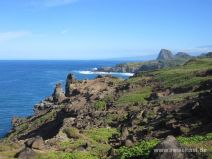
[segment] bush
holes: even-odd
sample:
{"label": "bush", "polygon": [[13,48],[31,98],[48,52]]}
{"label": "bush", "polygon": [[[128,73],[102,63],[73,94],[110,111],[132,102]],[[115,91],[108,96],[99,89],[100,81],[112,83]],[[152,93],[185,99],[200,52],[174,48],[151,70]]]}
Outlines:
{"label": "bush", "polygon": [[106,107],[106,102],[102,100],[100,100],[96,102],[94,106],[95,106],[95,109],[100,110],[104,110]]}
{"label": "bush", "polygon": [[142,141],[136,145],[131,148],[127,147],[122,147],[118,149],[119,159],[126,159],[135,157],[144,158],[144,159],[148,158],[149,155],[151,151],[159,142],[160,141],[156,139],[152,139],[152,140],[145,141],[145,140]]}

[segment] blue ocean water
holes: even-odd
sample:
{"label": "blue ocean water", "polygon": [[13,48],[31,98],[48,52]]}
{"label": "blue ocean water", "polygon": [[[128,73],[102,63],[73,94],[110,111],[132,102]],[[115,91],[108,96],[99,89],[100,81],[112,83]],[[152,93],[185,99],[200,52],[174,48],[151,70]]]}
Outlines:
{"label": "blue ocean water", "polygon": [[[52,94],[54,87],[56,83],[60,82],[64,84],[67,74],[71,72],[74,74],[77,79],[94,79],[97,75],[90,71],[94,68],[105,66],[113,66],[121,61],[0,61],[0,137],[3,137],[11,128],[11,120],[13,116],[30,116],[33,112],[33,106],[40,101],[46,97]],[[117,74],[119,73],[113,75],[115,76],[127,78],[129,74]]]}

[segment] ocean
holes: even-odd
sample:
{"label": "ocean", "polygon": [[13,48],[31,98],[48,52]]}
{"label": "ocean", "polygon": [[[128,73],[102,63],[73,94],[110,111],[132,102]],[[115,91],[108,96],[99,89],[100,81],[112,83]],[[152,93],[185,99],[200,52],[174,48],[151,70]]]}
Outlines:
{"label": "ocean", "polygon": [[[91,79],[95,78],[99,74],[105,74],[102,72],[96,73],[92,71],[99,67],[108,66],[113,66],[119,63],[123,63],[123,61],[0,61],[0,137],[2,137],[11,130],[11,120],[13,116],[20,117],[25,117],[33,114],[33,109],[34,105],[46,97],[52,94],[54,87],[56,83],[61,82],[64,87],[66,77],[69,73],[73,73],[78,80],[87,79]],[[110,73],[114,76],[125,78],[127,78],[133,74],[117,73]]]}

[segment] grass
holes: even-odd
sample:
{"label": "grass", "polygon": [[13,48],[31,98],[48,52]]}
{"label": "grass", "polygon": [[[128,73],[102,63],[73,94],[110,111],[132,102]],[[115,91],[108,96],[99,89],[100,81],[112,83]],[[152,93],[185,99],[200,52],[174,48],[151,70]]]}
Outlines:
{"label": "grass", "polygon": [[185,93],[175,94],[163,97],[160,98],[160,101],[167,104],[175,104],[175,103],[187,100],[187,98],[194,98],[198,97],[199,93],[202,93],[200,92],[187,92],[189,93]]}
{"label": "grass", "polygon": [[196,135],[188,137],[181,136],[176,139],[181,143],[185,145],[195,144],[203,141],[207,141],[212,140],[212,133],[209,133],[205,135]]}
{"label": "grass", "polygon": [[192,86],[200,84],[200,83],[208,80],[212,80],[212,76],[202,77],[197,77],[196,75],[198,72],[205,71],[209,69],[212,69],[212,58],[202,58],[204,59],[200,59],[192,60],[186,63],[185,65],[176,67],[174,68],[163,69],[158,71],[155,71],[154,74],[155,74],[157,79],[162,82],[165,87],[179,88],[180,87],[192,87]]}
{"label": "grass", "polygon": [[50,152],[46,154],[40,154],[35,158],[38,159],[100,159],[94,155],[90,154],[92,153],[86,152],[75,152],[71,153],[61,152]]}
{"label": "grass", "polygon": [[97,158],[104,158],[107,154],[109,150],[111,147],[108,143],[109,138],[112,137],[113,134],[119,134],[119,132],[114,128],[91,128],[93,129],[85,130],[83,131],[80,138],[72,140],[67,139],[66,141],[61,141],[63,142],[56,143],[59,148],[59,151],[66,151],[66,150],[70,151],[74,151],[81,152],[76,150],[83,145],[84,145],[88,144],[88,148],[86,150],[89,154]]}
{"label": "grass", "polygon": [[116,102],[116,104],[120,105],[123,104],[128,104],[143,103],[145,104],[147,102],[146,98],[147,98],[151,95],[152,91],[152,88],[150,87],[145,87],[143,88],[139,91],[130,92],[126,93],[119,98]]}
{"label": "grass", "polygon": [[118,133],[117,129],[113,128],[91,128],[93,129],[85,130],[83,134],[89,138],[97,142],[106,143],[107,143],[109,138],[112,137],[113,134],[118,134]]}

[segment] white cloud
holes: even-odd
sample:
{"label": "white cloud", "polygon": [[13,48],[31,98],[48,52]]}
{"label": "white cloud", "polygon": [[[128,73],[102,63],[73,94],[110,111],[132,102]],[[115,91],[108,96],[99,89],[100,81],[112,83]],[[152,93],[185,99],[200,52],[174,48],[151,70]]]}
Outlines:
{"label": "white cloud", "polygon": [[10,31],[8,32],[0,32],[0,42],[3,42],[15,39],[17,39],[30,35],[30,32],[26,31]]}
{"label": "white cloud", "polygon": [[61,31],[62,36],[63,35],[65,34],[70,30],[67,29],[65,29]]}
{"label": "white cloud", "polygon": [[78,1],[80,0],[31,0],[30,3],[31,6],[38,7],[54,7],[66,5],[69,5]]}
{"label": "white cloud", "polygon": [[204,46],[200,46],[192,48],[181,49],[180,51],[187,52],[202,53],[206,53],[212,51],[212,45],[202,45]]}

